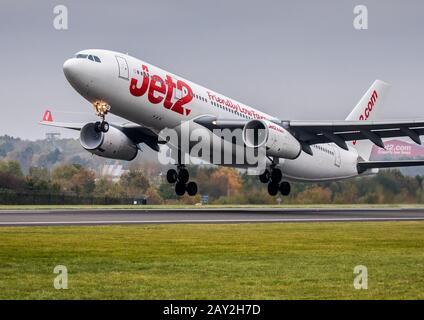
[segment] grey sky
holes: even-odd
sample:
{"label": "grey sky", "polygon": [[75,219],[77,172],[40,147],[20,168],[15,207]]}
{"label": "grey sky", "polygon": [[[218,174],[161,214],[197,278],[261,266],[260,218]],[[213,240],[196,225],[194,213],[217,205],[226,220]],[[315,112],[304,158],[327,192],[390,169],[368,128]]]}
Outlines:
{"label": "grey sky", "polygon": [[[284,119],[344,119],[371,83],[378,78],[394,85],[386,107],[386,118],[424,118],[424,110],[422,106],[424,63],[424,1],[339,1],[220,1],[163,1],[69,1],[3,1],[0,6],[1,71],[0,78],[0,95],[2,99],[0,121],[0,133],[32,139],[43,137],[48,130],[37,124],[45,108],[76,113],[56,112],[55,117],[59,120],[83,121],[93,119],[91,106],[70,87],[62,73],[62,63],[80,49],[99,48],[125,52],[238,100]],[[69,12],[69,31],[58,31],[53,28],[53,7],[59,4],[67,5]],[[369,12],[369,30],[358,31],[353,28],[353,7],[359,4],[367,5]],[[61,130],[64,137],[77,135]]]}

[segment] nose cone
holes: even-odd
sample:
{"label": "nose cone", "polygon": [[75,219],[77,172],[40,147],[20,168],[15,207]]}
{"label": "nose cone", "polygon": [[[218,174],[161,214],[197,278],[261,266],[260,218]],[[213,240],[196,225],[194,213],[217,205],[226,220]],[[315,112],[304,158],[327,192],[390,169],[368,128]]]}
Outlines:
{"label": "nose cone", "polygon": [[77,76],[77,63],[76,59],[73,58],[71,59],[66,60],[63,66],[63,71],[68,81],[72,83],[75,83]]}
{"label": "nose cone", "polygon": [[95,95],[99,95],[99,87],[102,83],[102,79],[105,78],[105,70],[102,63],[96,62],[95,60],[87,58],[87,54],[80,54],[80,57],[71,58],[65,61],[63,65],[63,71],[66,78],[70,85],[79,93],[86,99],[91,100]]}
{"label": "nose cone", "polygon": [[73,88],[81,94],[87,94],[88,92],[90,80],[91,79],[90,74],[90,70],[88,70],[88,66],[84,64],[84,59],[71,58],[71,59],[66,60],[63,66],[63,71],[66,78]]}

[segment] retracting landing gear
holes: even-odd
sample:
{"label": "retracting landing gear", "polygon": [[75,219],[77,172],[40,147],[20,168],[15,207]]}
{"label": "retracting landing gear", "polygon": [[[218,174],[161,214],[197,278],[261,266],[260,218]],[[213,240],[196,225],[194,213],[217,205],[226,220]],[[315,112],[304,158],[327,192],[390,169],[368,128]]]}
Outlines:
{"label": "retracting landing gear", "polygon": [[283,176],[280,169],[275,167],[274,163],[270,168],[265,170],[259,177],[260,181],[263,183],[268,183],[268,191],[269,195],[273,196],[277,195],[279,191],[283,196],[287,196],[290,194],[291,188],[290,184],[286,181],[281,181]]}
{"label": "retracting landing gear", "polygon": [[291,185],[286,181],[282,181],[284,182],[281,182],[279,186],[279,190],[283,196],[287,196],[289,195],[291,190]]}
{"label": "retracting landing gear", "polygon": [[99,132],[104,132],[104,133],[108,132],[109,128],[109,123],[105,121],[105,118],[110,109],[110,107],[106,102],[99,100],[97,100],[93,102],[93,107],[97,116],[101,117],[102,121],[100,122],[101,121],[96,122],[96,130]]}
{"label": "retracting landing gear", "polygon": [[167,179],[168,183],[173,184],[175,183],[175,193],[179,196],[183,196],[186,191],[189,196],[194,196],[197,194],[198,190],[197,184],[194,182],[189,182],[189,173],[187,169],[186,169],[184,165],[178,165],[177,170],[173,169],[168,170],[167,175]]}

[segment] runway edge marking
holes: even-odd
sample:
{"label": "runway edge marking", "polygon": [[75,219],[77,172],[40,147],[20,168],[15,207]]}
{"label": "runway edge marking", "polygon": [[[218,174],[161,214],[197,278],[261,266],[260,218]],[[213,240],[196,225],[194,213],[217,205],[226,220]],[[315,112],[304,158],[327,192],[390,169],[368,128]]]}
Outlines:
{"label": "runway edge marking", "polygon": [[391,221],[423,221],[424,217],[409,217],[387,218],[382,218],[372,217],[370,218],[305,218],[269,219],[249,219],[243,220],[231,219],[227,220],[217,219],[193,220],[121,220],[97,221],[93,220],[81,221],[34,221],[26,222],[18,221],[0,222],[0,226],[26,226],[37,225],[41,226],[52,225],[107,225],[130,224],[181,224],[188,223],[186,224],[219,223],[261,223],[284,222],[354,222]]}

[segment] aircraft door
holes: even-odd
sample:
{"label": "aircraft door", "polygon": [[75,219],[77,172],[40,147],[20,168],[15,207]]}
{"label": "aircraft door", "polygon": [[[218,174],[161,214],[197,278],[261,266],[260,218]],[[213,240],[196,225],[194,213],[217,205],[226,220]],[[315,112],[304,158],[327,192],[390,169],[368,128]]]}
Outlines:
{"label": "aircraft door", "polygon": [[118,73],[119,78],[121,78],[127,80],[129,79],[129,72],[128,65],[126,59],[120,56],[116,56],[116,58],[118,65],[119,75]]}
{"label": "aircraft door", "polygon": [[341,160],[340,149],[336,146],[333,145],[334,154],[335,158],[335,163],[334,163],[336,167],[340,167],[341,165]]}

